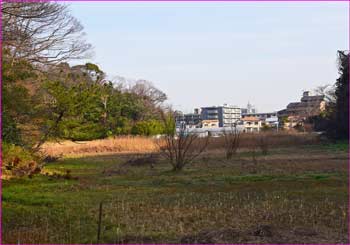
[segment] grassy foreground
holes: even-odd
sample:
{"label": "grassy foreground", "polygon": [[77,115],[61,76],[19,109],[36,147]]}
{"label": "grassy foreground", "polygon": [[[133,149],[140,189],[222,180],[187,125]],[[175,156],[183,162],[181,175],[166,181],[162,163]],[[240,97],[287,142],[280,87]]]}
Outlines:
{"label": "grassy foreground", "polygon": [[[2,243],[197,243],[348,243],[348,144],[272,148],[267,156],[259,155],[255,165],[249,151],[239,153],[234,159],[226,161],[222,152],[208,152],[186,168],[183,172],[176,173],[169,171],[170,167],[164,159],[155,157],[152,163],[143,160],[142,156],[119,154],[79,158],[68,158],[47,165],[44,170],[48,174],[34,177],[3,181],[2,211],[3,217]],[[102,201],[102,210],[100,236],[98,241],[99,206]]]}

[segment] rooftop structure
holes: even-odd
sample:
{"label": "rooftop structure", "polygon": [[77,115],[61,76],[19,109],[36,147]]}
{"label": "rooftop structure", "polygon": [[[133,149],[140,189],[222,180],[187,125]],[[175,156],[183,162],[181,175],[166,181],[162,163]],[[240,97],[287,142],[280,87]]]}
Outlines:
{"label": "rooftop structure", "polygon": [[251,104],[250,103],[249,101],[246,108],[242,108],[241,111],[242,115],[245,114],[252,114],[257,113],[257,111],[255,107]]}

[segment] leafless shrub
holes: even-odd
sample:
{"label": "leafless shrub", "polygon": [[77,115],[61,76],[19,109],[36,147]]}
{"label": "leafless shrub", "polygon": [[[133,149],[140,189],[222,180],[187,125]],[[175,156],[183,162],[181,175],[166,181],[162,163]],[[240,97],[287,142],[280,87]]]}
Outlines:
{"label": "leafless shrub", "polygon": [[263,134],[262,134],[258,136],[257,141],[259,142],[257,142],[260,149],[263,155],[267,155],[269,151],[269,140],[268,136],[267,136]]}
{"label": "leafless shrub", "polygon": [[161,113],[165,128],[165,136],[161,140],[157,142],[161,154],[167,158],[172,166],[174,171],[178,171],[182,170],[184,166],[190,163],[204,152],[208,145],[209,137],[207,136],[204,138],[200,139],[198,134],[192,133],[187,129],[183,127],[176,132],[175,123],[174,118],[171,112],[166,113]]}
{"label": "leafless shrub", "polygon": [[226,155],[226,159],[231,159],[237,152],[237,150],[239,146],[240,136],[240,132],[238,131],[236,126],[232,126],[228,129],[223,130],[223,133],[225,142],[224,146],[225,146]]}

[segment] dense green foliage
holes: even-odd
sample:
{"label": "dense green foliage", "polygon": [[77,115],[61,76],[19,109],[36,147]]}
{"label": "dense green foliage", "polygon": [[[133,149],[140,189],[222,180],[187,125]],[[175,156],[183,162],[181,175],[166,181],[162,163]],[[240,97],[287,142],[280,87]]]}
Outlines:
{"label": "dense green foliage", "polygon": [[[4,158],[11,157],[8,164],[19,161],[25,165],[27,157],[32,158],[30,162],[35,165],[40,161],[36,153],[47,140],[66,139],[77,141],[99,139],[111,136],[132,134],[141,135],[154,135],[164,132],[160,123],[160,114],[162,103],[167,99],[165,94],[153,86],[150,82],[139,80],[128,88],[107,80],[106,75],[98,65],[89,62],[82,65],[71,66],[66,62],[72,59],[83,58],[88,52],[91,45],[87,44],[81,35],[83,28],[75,18],[71,16],[66,6],[52,2],[15,2],[2,4],[2,18],[4,25],[2,52],[2,134]],[[18,155],[15,161],[13,154]]]}
{"label": "dense green foliage", "polygon": [[346,51],[338,51],[338,67],[339,77],[336,82],[334,87],[331,89],[330,94],[325,93],[321,94],[331,99],[326,100],[326,110],[320,113],[320,115],[314,116],[309,118],[308,122],[314,124],[314,130],[319,131],[325,131],[328,138],[335,140],[340,140],[349,139],[349,53]]}
{"label": "dense green foliage", "polygon": [[141,121],[136,123],[131,130],[132,134],[137,135],[143,135],[148,136],[160,134],[164,133],[164,127],[162,123],[156,120],[149,120],[147,121]]}
{"label": "dense green foliage", "polygon": [[82,27],[76,19],[72,16],[64,5],[48,2],[38,3],[7,3],[2,7],[3,22],[8,23],[4,28],[4,34],[2,72],[2,118],[2,137],[5,142],[35,150],[39,149],[42,144],[51,139],[90,140],[104,138],[110,136],[131,134],[152,135],[162,133],[162,128],[159,122],[162,102],[166,101],[166,95],[147,81],[139,80],[131,86],[127,88],[107,80],[106,75],[98,65],[89,62],[83,65],[76,65],[72,67],[66,62],[73,58],[82,58],[90,46],[81,37]]}
{"label": "dense green foliage", "polygon": [[336,138],[341,139],[349,139],[349,57],[349,53],[344,51],[338,51],[339,68],[339,72],[340,76],[337,80],[336,85],[336,89],[335,93],[337,98],[335,112],[335,126]]}
{"label": "dense green foliage", "polygon": [[29,115],[32,114],[32,108],[29,104],[31,98],[29,91],[21,81],[28,79],[36,78],[35,74],[32,67],[27,61],[19,60],[10,64],[11,60],[7,59],[8,54],[5,49],[3,54],[2,71],[2,139],[6,142],[19,145],[23,143],[21,135],[21,131],[17,124],[27,121]]}
{"label": "dense green foliage", "polygon": [[[128,90],[117,87],[111,82],[103,79],[104,74],[97,65],[89,63],[82,66],[70,67],[66,64],[61,64],[47,72],[37,70],[31,74],[28,70],[34,70],[34,66],[27,63],[20,63],[10,66],[5,58],[3,70],[3,132],[2,137],[7,142],[19,145],[22,138],[26,138],[26,143],[30,145],[41,144],[52,137],[75,140],[88,140],[104,138],[108,136],[129,134],[146,135],[153,135],[162,133],[162,127],[159,114],[156,114],[158,106],[151,96],[146,94],[137,94],[132,89]],[[26,128],[28,123],[33,135],[34,130],[36,137],[30,137],[19,129]],[[137,83],[137,87],[142,85],[144,89],[155,89],[150,83]]]}
{"label": "dense green foliage", "polygon": [[[51,69],[49,75],[40,72],[41,80],[31,77],[20,77],[24,80],[17,77],[4,77],[3,103],[4,107],[4,123],[3,138],[10,143],[19,144],[22,137],[18,125],[24,126],[29,123],[36,128],[37,133],[40,137],[33,143],[44,142],[52,137],[75,140],[88,140],[104,138],[108,136],[128,134],[147,135],[159,134],[163,132],[159,114],[153,112],[157,110],[157,105],[151,101],[153,98],[137,94],[132,91],[116,88],[112,82],[100,79],[104,75],[97,65],[87,63],[86,66],[71,67],[65,65],[63,69]],[[36,88],[25,86],[29,83],[28,79],[33,79],[29,82],[34,84]],[[85,74],[95,74],[94,71],[100,74],[98,78]],[[13,66],[12,71],[19,69],[19,77],[22,70]],[[145,88],[152,85],[144,84]]]}

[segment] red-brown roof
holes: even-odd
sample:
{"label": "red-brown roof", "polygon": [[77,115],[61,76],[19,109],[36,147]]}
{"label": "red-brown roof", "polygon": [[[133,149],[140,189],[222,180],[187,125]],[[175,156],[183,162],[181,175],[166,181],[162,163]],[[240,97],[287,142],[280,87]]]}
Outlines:
{"label": "red-brown roof", "polygon": [[258,122],[260,119],[257,117],[248,117],[250,116],[242,118],[242,122],[243,121]]}

